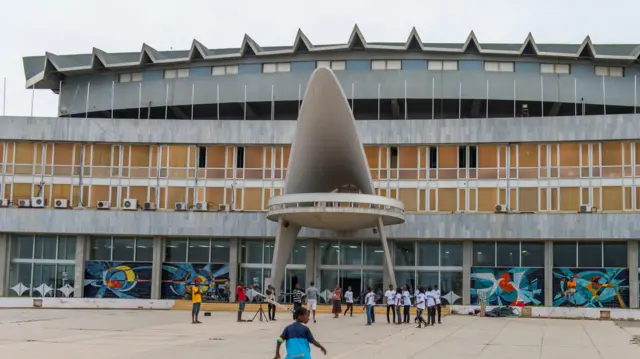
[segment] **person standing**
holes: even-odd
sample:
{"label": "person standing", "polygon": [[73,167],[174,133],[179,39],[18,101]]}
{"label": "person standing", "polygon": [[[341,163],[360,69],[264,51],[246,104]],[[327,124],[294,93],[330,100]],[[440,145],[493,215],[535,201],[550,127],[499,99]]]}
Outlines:
{"label": "person standing", "polygon": [[365,297],[365,304],[367,319],[367,325],[371,325],[373,323],[372,314],[375,304],[375,295],[371,287],[366,288],[368,293],[367,293]]}
{"label": "person standing", "polygon": [[295,314],[298,309],[302,307],[302,298],[304,294],[304,293],[300,288],[300,287],[299,283],[296,283],[294,289],[292,293],[293,299],[293,318],[295,321]]}
{"label": "person standing", "polygon": [[198,324],[202,323],[198,320],[198,317],[202,301],[202,292],[200,286],[201,281],[199,277],[196,277],[193,284],[191,288],[192,310],[192,324]]}
{"label": "person standing", "polygon": [[349,286],[344,294],[344,296],[346,304],[346,308],[344,314],[345,317],[347,313],[349,310],[351,318],[353,315],[353,295],[352,288],[353,287]]}
{"label": "person standing", "polygon": [[229,303],[230,301],[230,283],[228,279],[224,281],[223,291],[225,298],[224,297],[225,302]]}
{"label": "person standing", "polygon": [[334,318],[338,318],[340,313],[342,312],[341,309],[341,288],[339,284],[336,284],[336,285],[333,292],[332,299],[332,313],[334,314]]}
{"label": "person standing", "polygon": [[427,324],[435,325],[435,296],[434,292],[430,286],[427,290],[426,295],[426,300],[428,315],[427,320]]}
{"label": "person standing", "polygon": [[300,307],[294,314],[295,318],[295,322],[285,328],[281,335],[277,340],[276,351],[274,359],[280,359],[280,348],[282,343],[286,342],[287,359],[295,358],[306,359],[311,359],[310,347],[309,343],[310,343],[317,347],[326,355],[327,353],[326,349],[319,343],[315,340],[310,330],[306,325],[309,320],[309,313],[307,309]]}
{"label": "person standing", "polygon": [[269,285],[266,292],[267,298],[269,300],[268,305],[268,309],[269,319],[273,321],[275,321],[276,305],[272,303],[276,302],[275,292],[275,288],[273,286]]}
{"label": "person standing", "polygon": [[307,288],[305,293],[307,305],[307,309],[309,309],[312,313],[313,318],[313,322],[316,323],[316,311],[317,307],[318,289],[314,286],[314,282],[310,282],[310,287]]}
{"label": "person standing", "polygon": [[387,301],[387,322],[391,324],[391,321],[389,315],[391,311],[392,313],[393,324],[394,323],[396,322],[395,314],[396,316],[395,309],[395,300],[396,292],[394,289],[393,285],[389,285],[389,289],[385,292],[385,296]]}
{"label": "person standing", "polygon": [[428,324],[423,318],[423,313],[425,309],[425,294],[423,293],[418,289],[416,292],[417,293],[416,298],[416,302],[417,314],[416,318],[418,322],[418,327],[416,328],[421,328],[423,322],[425,325],[425,329],[428,325]]}
{"label": "person standing", "polygon": [[403,298],[404,314],[404,323],[410,323],[410,318],[411,298],[410,293],[405,286],[404,288],[403,286],[403,290],[402,294]]}
{"label": "person standing", "polygon": [[237,322],[242,322],[242,314],[245,308],[246,300],[246,295],[244,283],[241,280],[236,289],[238,304]]}
{"label": "person standing", "polygon": [[438,324],[442,324],[441,321],[441,293],[437,285],[435,287],[434,285],[434,290],[435,302],[437,314],[437,320]]}
{"label": "person standing", "polygon": [[403,320],[402,319],[402,312],[403,302],[402,289],[399,287],[396,293],[395,298],[395,303],[397,316],[397,320],[396,325],[401,325]]}

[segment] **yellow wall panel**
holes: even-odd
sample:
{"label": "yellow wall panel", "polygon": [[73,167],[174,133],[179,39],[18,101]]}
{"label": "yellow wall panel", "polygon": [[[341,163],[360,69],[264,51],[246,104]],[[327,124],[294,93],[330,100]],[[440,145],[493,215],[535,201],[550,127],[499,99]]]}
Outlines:
{"label": "yellow wall panel", "polygon": [[558,166],[558,151],[559,145],[557,144],[551,144],[550,147],[550,154],[551,158],[550,165],[551,166],[555,167]]}
{"label": "yellow wall panel", "polygon": [[34,158],[34,143],[30,142],[15,142],[15,164],[33,164]]}
{"label": "yellow wall panel", "polygon": [[471,211],[476,211],[477,209],[477,204],[476,200],[477,194],[477,189],[473,188],[471,190],[470,188],[469,201],[469,207]]}
{"label": "yellow wall panel", "polygon": [[592,205],[598,209],[598,210],[602,209],[600,201],[600,188],[597,188],[597,187],[593,189],[593,196]]}
{"label": "yellow wall panel", "polygon": [[466,207],[466,189],[462,188],[463,189],[458,189],[458,210],[464,211]]}
{"label": "yellow wall panel", "polygon": [[252,169],[263,169],[263,146],[245,146],[245,168]]}
{"label": "yellow wall panel", "polygon": [[498,149],[496,145],[480,145],[477,147],[478,159],[478,168],[497,168],[497,155]]}
{"label": "yellow wall panel", "polygon": [[428,210],[431,211],[435,211],[437,207],[437,200],[436,202],[437,196],[437,189],[429,189],[429,206]]}
{"label": "yellow wall panel", "polygon": [[438,146],[438,168],[457,168],[458,164],[458,146]]}
{"label": "yellow wall panel", "polygon": [[207,146],[207,168],[225,168],[225,164],[226,148],[225,146]]}
{"label": "yellow wall panel", "polygon": [[491,212],[495,211],[495,207],[497,199],[497,188],[478,188],[478,211],[484,211]]}
{"label": "yellow wall panel", "polygon": [[540,211],[546,211],[548,210],[547,205],[547,192],[548,194],[547,188],[540,188],[539,192],[540,198]]}
{"label": "yellow wall panel", "polygon": [[[188,151],[189,146],[177,145],[171,145],[169,150],[170,152],[170,167],[175,168],[183,168],[187,167]],[[171,199],[168,203],[171,204]]]}
{"label": "yellow wall panel", "polygon": [[[0,141],[0,165],[4,163],[4,155],[5,151],[4,149],[7,144],[6,142]],[[7,163],[8,161],[10,159],[7,159]]]}
{"label": "yellow wall panel", "polygon": [[[168,191],[167,208],[172,209],[174,208],[176,202],[193,202],[191,201],[187,201],[185,193],[186,192],[184,187],[168,187]],[[186,161],[186,156],[185,159]]]}
{"label": "yellow wall panel", "polygon": [[288,146],[283,146],[284,164],[284,168],[288,168],[288,164],[290,159],[291,150],[291,146],[287,145]]}
{"label": "yellow wall panel", "polygon": [[244,205],[243,209],[246,211],[262,211],[262,188],[244,188]]}
{"label": "yellow wall panel", "polygon": [[[112,146],[108,144],[93,144],[93,166],[111,166],[111,160]],[[85,155],[85,163],[89,164],[88,160],[91,154],[90,149],[87,145],[87,149]],[[114,150],[114,163],[116,163],[116,159],[119,160],[119,156],[115,154],[116,151]]]}
{"label": "yellow wall panel", "polygon": [[603,203],[602,210],[606,210],[619,211],[623,209],[623,194],[622,187],[614,186],[603,186],[602,191]]}
{"label": "yellow wall panel", "polygon": [[566,167],[567,166],[579,166],[580,164],[579,158],[580,154],[580,147],[578,143],[560,143],[560,166]]}
{"label": "yellow wall panel", "polygon": [[[129,189],[128,198],[135,199],[137,199],[138,203],[138,205],[143,206],[146,201],[147,203],[147,187],[145,186],[130,186]],[[153,199],[151,202],[155,202]]]}
{"label": "yellow wall panel", "polygon": [[518,163],[519,167],[538,167],[538,144],[520,144],[518,147]]}
{"label": "yellow wall panel", "polygon": [[135,167],[148,167],[150,163],[149,159],[150,147],[149,145],[131,145],[131,161],[130,166]]}
{"label": "yellow wall panel", "polygon": [[65,199],[70,200],[71,194],[71,185],[67,184],[54,184],[52,188],[52,199]]}
{"label": "yellow wall panel", "polygon": [[399,191],[399,200],[403,202],[405,207],[405,211],[414,212],[418,210],[417,201],[417,190],[413,188],[400,188]]}
{"label": "yellow wall panel", "polygon": [[438,188],[438,211],[444,212],[447,211],[451,212],[452,211],[456,211],[457,203],[457,189],[453,188]]}
{"label": "yellow wall panel", "polygon": [[561,187],[560,190],[560,211],[571,211],[576,212],[579,210],[580,202],[580,187]]}
{"label": "yellow wall panel", "polygon": [[[109,190],[109,186],[103,185],[94,185],[90,187],[91,197],[91,203],[84,203],[91,207],[95,207],[98,201],[102,201],[107,200],[111,201],[111,196]],[[85,202],[88,202],[89,198],[84,198]],[[112,202],[111,206],[115,206],[116,202]]]}
{"label": "yellow wall panel", "polygon": [[60,165],[64,166],[68,166],[72,164],[73,158],[73,144],[69,143],[56,143],[54,149],[54,156],[53,160],[55,166]]}
{"label": "yellow wall panel", "polygon": [[519,196],[518,201],[519,207],[519,211],[524,212],[533,212],[538,211],[538,188],[532,188],[519,188],[518,195]]}
{"label": "yellow wall panel", "polygon": [[617,142],[604,142],[601,144],[602,156],[602,166],[618,166],[622,164],[622,147],[621,143]]}
{"label": "yellow wall panel", "polygon": [[13,201],[16,202],[20,199],[30,199],[31,197],[31,184],[19,183],[14,183],[13,186]]}
{"label": "yellow wall panel", "polygon": [[418,167],[418,148],[414,146],[402,146],[398,148],[399,156],[399,167],[407,169],[414,169]]}

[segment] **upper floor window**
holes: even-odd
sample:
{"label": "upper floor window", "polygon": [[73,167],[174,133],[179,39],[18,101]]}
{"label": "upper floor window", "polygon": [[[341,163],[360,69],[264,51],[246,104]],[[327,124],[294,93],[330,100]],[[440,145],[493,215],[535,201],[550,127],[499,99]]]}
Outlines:
{"label": "upper floor window", "polygon": [[437,71],[457,71],[458,69],[458,61],[437,61],[431,60],[433,61],[428,61],[428,70]]}
{"label": "upper floor window", "polygon": [[165,70],[164,73],[164,77],[165,79],[184,78],[189,77],[189,68],[183,68],[181,69],[175,69]]}
{"label": "upper floor window", "polygon": [[625,76],[624,75],[624,71],[623,67],[617,67],[599,66],[595,66],[595,75],[600,76],[621,77]]}
{"label": "upper floor window", "polygon": [[317,60],[316,65],[317,68],[324,67],[330,68],[335,71],[339,71],[346,70],[346,61],[318,61]]}
{"label": "upper floor window", "polygon": [[514,63],[512,62],[486,62],[485,61],[484,66],[485,71],[490,72],[514,72]]}
{"label": "upper floor window", "polygon": [[127,73],[119,74],[118,77],[118,82],[122,83],[133,82],[138,82],[142,81],[142,73],[140,72],[136,72],[134,73]]}
{"label": "upper floor window", "polygon": [[291,64],[289,63],[265,63],[267,64],[263,64],[263,73],[267,73],[286,72],[290,72],[291,70]]}
{"label": "upper floor window", "polygon": [[548,64],[542,63],[544,64],[540,64],[540,72],[544,74],[570,74],[570,65],[568,64]]}
{"label": "upper floor window", "polygon": [[401,60],[372,60],[371,63],[371,69],[374,70],[401,70],[402,68],[402,64]]}
{"label": "upper floor window", "polygon": [[212,75],[215,76],[233,75],[238,74],[238,65],[229,65],[225,66],[214,66],[212,69]]}

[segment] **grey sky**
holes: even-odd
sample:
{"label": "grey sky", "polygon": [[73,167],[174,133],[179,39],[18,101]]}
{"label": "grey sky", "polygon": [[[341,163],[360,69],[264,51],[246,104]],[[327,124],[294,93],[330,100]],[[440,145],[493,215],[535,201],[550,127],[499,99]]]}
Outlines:
{"label": "grey sky", "polygon": [[[416,26],[424,42],[464,42],[472,28],[480,42],[522,42],[530,31],[538,43],[581,43],[588,33],[594,43],[640,43],[640,34],[634,28],[640,4],[637,0],[620,0],[613,2],[581,0],[406,0],[402,1],[362,0],[339,1],[335,0],[309,1],[297,0],[246,0],[242,2],[203,0],[126,0],[95,1],[79,0],[29,0],[21,2],[11,2],[10,9],[6,3],[0,13],[0,78],[7,77],[6,115],[30,115],[31,90],[26,90],[21,56],[42,55],[47,51],[58,54],[90,53],[93,46],[108,52],[139,51],[144,41],[158,50],[188,49],[194,37],[209,48],[239,46],[245,32],[261,45],[292,45],[298,27],[302,29],[314,44],[346,42],[355,22],[359,25],[367,41],[405,41],[412,27]],[[46,90],[36,90],[34,116],[56,116],[57,96]]]}

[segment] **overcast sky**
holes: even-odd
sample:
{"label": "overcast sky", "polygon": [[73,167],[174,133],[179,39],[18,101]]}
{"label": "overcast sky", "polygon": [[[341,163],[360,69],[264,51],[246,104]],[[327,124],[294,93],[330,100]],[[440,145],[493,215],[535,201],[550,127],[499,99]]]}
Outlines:
{"label": "overcast sky", "polygon": [[[367,41],[387,41],[404,42],[413,26],[417,28],[424,42],[463,42],[473,29],[480,42],[523,42],[528,32],[532,32],[537,42],[566,43],[581,43],[588,33],[594,43],[640,43],[640,33],[635,28],[640,4],[639,0],[619,0],[612,2],[581,0],[370,0],[315,0],[251,0],[222,2],[218,0],[121,0],[99,1],[75,0],[26,0],[20,2],[5,0],[0,15],[0,78],[7,77],[6,115],[30,115],[31,91],[24,88],[25,81],[22,60],[22,56],[43,55],[47,51],[57,54],[90,53],[93,46],[108,52],[140,51],[143,41],[159,50],[188,49],[194,37],[209,48],[239,46],[246,32],[262,46],[291,45],[298,28],[302,29],[313,43],[346,43],[355,22],[359,25]],[[57,96],[46,90],[36,90],[34,112],[35,116],[56,116]]]}

